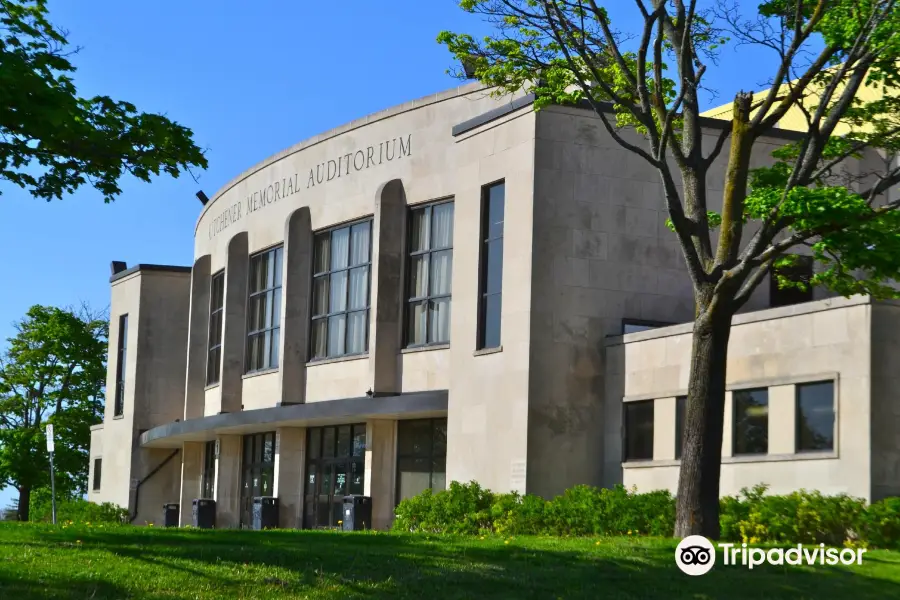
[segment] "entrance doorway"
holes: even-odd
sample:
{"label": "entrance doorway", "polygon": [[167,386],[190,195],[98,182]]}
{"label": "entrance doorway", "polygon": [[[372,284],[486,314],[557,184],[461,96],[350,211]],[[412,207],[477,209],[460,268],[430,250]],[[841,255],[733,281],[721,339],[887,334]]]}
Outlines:
{"label": "entrance doorway", "polygon": [[275,436],[274,432],[247,435],[243,437],[242,476],[240,504],[240,528],[248,528],[252,526],[252,498],[260,496],[271,496],[273,492],[274,476]]}
{"label": "entrance doorway", "polygon": [[352,424],[307,429],[307,450],[306,479],[304,489],[304,528],[339,528],[342,523],[343,496],[364,493],[364,468],[366,437],[366,424]]}

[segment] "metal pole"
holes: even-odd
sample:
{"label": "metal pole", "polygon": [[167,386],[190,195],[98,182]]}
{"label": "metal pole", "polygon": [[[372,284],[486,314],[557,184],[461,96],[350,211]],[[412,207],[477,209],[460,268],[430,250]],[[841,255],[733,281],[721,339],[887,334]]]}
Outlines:
{"label": "metal pole", "polygon": [[52,514],[52,522],[55,526],[57,523],[57,513],[55,497],[55,477],[54,473],[53,452],[50,452],[49,455],[50,463],[51,485],[51,492]]}

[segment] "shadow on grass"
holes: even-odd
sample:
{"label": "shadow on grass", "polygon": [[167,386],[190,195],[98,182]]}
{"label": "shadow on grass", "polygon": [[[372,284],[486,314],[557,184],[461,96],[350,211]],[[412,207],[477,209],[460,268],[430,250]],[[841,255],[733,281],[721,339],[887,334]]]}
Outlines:
{"label": "shadow on grass", "polygon": [[[173,530],[79,530],[75,532],[47,529],[27,540],[52,552],[78,552],[70,549],[74,536],[92,553],[127,562],[129,570],[140,573],[142,563],[155,570],[182,572],[211,591],[206,596],[185,590],[185,597],[247,597],[304,596],[315,591],[320,597],[399,598],[632,598],[636,599],[673,598],[873,598],[900,597],[900,560],[866,559],[882,563],[871,568],[809,567],[762,567],[753,569],[719,566],[703,577],[688,577],[679,571],[673,561],[674,541],[619,543],[561,542],[548,539],[519,538],[507,545],[498,540],[457,537],[281,531],[265,532]],[[66,581],[55,578],[48,583],[57,591],[49,595],[28,595],[28,587],[0,561],[0,597],[27,600],[35,598],[174,598],[179,590],[124,590],[119,584],[90,591],[85,585],[108,585],[101,582]],[[10,536],[0,535],[0,547],[17,544]],[[5,548],[0,555],[15,550]]]}

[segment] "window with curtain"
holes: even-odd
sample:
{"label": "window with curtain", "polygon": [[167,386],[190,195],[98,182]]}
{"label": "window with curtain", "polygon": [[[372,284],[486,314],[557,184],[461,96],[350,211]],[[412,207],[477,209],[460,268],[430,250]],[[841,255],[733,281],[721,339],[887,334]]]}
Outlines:
{"label": "window with curtain", "polygon": [[412,209],[410,215],[407,321],[407,345],[415,346],[450,342],[451,287],[454,205],[451,200]]}
{"label": "window with curtain", "polygon": [[118,331],[117,370],[114,407],[114,416],[122,416],[124,413],[125,387],[125,380],[127,356],[127,345],[128,315],[124,314],[119,316]]}
{"label": "window with curtain", "polygon": [[481,234],[482,244],[480,262],[480,289],[479,320],[477,344],[478,349],[498,348],[501,344],[501,321],[504,216],[505,192],[505,182],[501,182],[482,188],[482,215]]}
{"label": "window with curtain", "polygon": [[313,360],[364,353],[368,351],[368,330],[370,295],[371,239],[371,219],[319,233],[315,236],[314,247],[313,291],[310,356]]}
{"label": "window with curtain", "polygon": [[207,385],[212,385],[218,383],[220,379],[221,354],[224,296],[224,270],[211,277],[210,306],[208,352],[207,377]]}
{"label": "window with curtain", "polygon": [[434,419],[400,420],[397,424],[397,484],[396,503],[416,495],[428,488],[436,492],[446,489],[447,418]]}
{"label": "window with curtain", "polygon": [[282,272],[283,247],[277,247],[250,257],[250,277],[248,310],[249,318],[247,348],[247,372],[278,368],[279,360]]}

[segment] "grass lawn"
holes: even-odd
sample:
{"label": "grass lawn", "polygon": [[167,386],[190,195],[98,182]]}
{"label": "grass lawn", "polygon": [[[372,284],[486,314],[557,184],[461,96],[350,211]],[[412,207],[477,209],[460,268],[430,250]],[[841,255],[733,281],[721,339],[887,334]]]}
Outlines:
{"label": "grass lawn", "polygon": [[819,598],[900,598],[900,552],[869,551],[860,566],[774,567],[725,567],[720,558],[712,572],[700,577],[687,577],[675,567],[673,540],[616,538],[582,539],[424,536],[375,533],[209,531],[141,528],[58,527],[0,522],[0,600],[73,599],[121,599],[412,598],[430,600],[440,598],[625,598],[644,599],[695,598]]}

